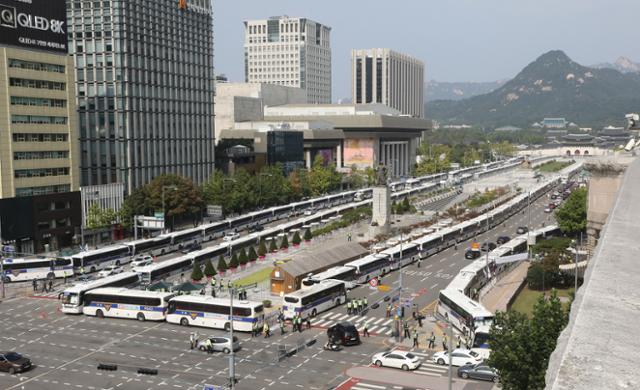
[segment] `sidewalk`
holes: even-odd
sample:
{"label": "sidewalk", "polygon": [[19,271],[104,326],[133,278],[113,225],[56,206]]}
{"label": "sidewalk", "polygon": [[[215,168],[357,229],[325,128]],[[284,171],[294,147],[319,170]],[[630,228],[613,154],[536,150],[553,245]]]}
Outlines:
{"label": "sidewalk", "polygon": [[489,292],[482,297],[481,302],[489,311],[494,312],[498,310],[502,311],[506,311],[509,303],[513,297],[518,291],[520,287],[525,280],[529,266],[529,262],[522,262],[494,285]]}

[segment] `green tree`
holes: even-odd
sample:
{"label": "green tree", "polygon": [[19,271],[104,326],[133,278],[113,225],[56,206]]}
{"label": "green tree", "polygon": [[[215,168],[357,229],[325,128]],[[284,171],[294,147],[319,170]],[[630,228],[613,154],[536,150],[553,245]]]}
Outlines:
{"label": "green tree", "polygon": [[253,261],[257,260],[258,256],[258,255],[256,252],[254,247],[252,245],[249,250],[248,257],[249,261]]}
{"label": "green tree", "polygon": [[532,264],[529,268],[527,272],[527,284],[529,288],[537,290],[542,290],[545,283],[544,278],[544,269],[541,263],[535,263],[537,264]]}
{"label": "green tree", "polygon": [[216,270],[211,261],[211,259],[207,259],[205,263],[204,271],[204,275],[210,278],[216,274]]}
{"label": "green tree", "polygon": [[270,240],[270,244],[269,249],[270,252],[276,252],[277,250],[277,246],[275,241],[275,237],[274,239]]}
{"label": "green tree", "polygon": [[295,245],[299,245],[301,242],[301,238],[299,234],[300,233],[296,231],[292,239],[292,243]]}
{"label": "green tree", "polygon": [[289,245],[288,242],[288,237],[286,233],[285,233],[283,237],[281,242],[280,249],[287,249]]}
{"label": "green tree", "polygon": [[120,218],[121,222],[125,227],[129,227],[133,226],[133,218],[137,215],[152,215],[154,210],[151,204],[149,190],[148,186],[145,185],[134,190],[130,195],[125,198],[120,211]]}
{"label": "green tree", "polygon": [[234,252],[231,259],[229,263],[229,268],[234,269],[238,267],[239,266],[239,262],[238,258],[237,253]]}
{"label": "green tree", "polygon": [[561,230],[567,234],[574,235],[586,229],[587,188],[579,188],[574,190],[565,202],[559,208],[555,213],[555,217]]}
{"label": "green tree", "polygon": [[262,257],[266,256],[267,252],[267,249],[264,238],[260,242],[258,250],[258,255]]}
{"label": "green tree", "polygon": [[306,241],[310,241],[313,237],[311,230],[308,227],[305,231],[303,238]]}
{"label": "green tree", "polygon": [[[165,220],[173,227],[174,218],[184,219],[186,218],[191,220],[195,226],[201,217],[201,213],[204,208],[204,203],[201,189],[193,184],[191,180],[187,178],[173,174],[163,174],[153,179],[147,186],[149,187],[150,203],[154,210],[163,211],[162,193],[164,187],[164,196]],[[175,189],[165,188],[167,187],[175,187]]]}
{"label": "green tree", "polygon": [[203,279],[203,274],[200,266],[201,265],[196,262],[195,261],[193,268],[193,270],[191,274],[191,279],[195,281],[199,281]]}
{"label": "green tree", "polygon": [[239,263],[242,265],[246,265],[248,262],[248,257],[244,247],[240,250],[239,259]]}
{"label": "green tree", "polygon": [[336,168],[334,164],[324,165],[324,160],[321,154],[316,154],[311,170],[308,175],[309,184],[311,193],[314,196],[319,196],[332,190],[340,187],[342,175],[336,171]]}
{"label": "green tree", "polygon": [[218,271],[223,272],[225,272],[228,268],[228,267],[223,255],[220,255],[219,258],[217,266]]}

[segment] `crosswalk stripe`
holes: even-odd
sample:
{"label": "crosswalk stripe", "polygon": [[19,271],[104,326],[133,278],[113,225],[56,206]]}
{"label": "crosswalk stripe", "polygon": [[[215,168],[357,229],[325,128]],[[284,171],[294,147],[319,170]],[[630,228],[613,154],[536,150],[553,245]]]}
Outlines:
{"label": "crosswalk stripe", "polygon": [[366,317],[361,317],[358,319],[354,321],[357,323],[364,321],[364,320],[368,318]]}
{"label": "crosswalk stripe", "polygon": [[392,321],[393,323],[393,319],[389,319],[382,324],[383,325],[387,325],[391,323]]}
{"label": "crosswalk stripe", "polygon": [[344,314],[346,315],[343,315],[337,318],[334,318],[338,321],[341,321],[349,317],[351,315],[347,314]]}
{"label": "crosswalk stripe", "polygon": [[325,314],[320,318],[324,319],[326,319],[330,316],[334,314],[334,312],[330,312]]}
{"label": "crosswalk stripe", "polygon": [[[360,386],[364,386],[369,388],[378,389],[386,389],[386,387],[384,386],[375,385],[361,382],[360,382],[355,385]],[[353,386],[352,388],[354,388]]]}
{"label": "crosswalk stripe", "polygon": [[323,324],[332,322],[330,321],[320,321],[316,323],[315,322],[315,326],[323,326]]}
{"label": "crosswalk stripe", "polygon": [[376,325],[385,319],[383,318],[378,319],[376,322],[372,323],[375,325]]}
{"label": "crosswalk stripe", "polygon": [[428,362],[423,362],[421,365],[421,367],[426,367],[436,369],[447,370],[447,366],[445,365],[440,365]]}
{"label": "crosswalk stripe", "polygon": [[374,330],[378,328],[377,326],[373,326],[370,330],[369,328],[369,332],[374,332]]}
{"label": "crosswalk stripe", "polygon": [[411,353],[418,356],[429,357],[431,357],[431,354],[429,354],[418,352],[412,351]]}
{"label": "crosswalk stripe", "polygon": [[336,319],[338,317],[342,316],[342,313],[338,313],[329,318],[332,320]]}
{"label": "crosswalk stripe", "polygon": [[384,332],[386,335],[390,335],[392,333],[392,329],[390,327],[388,330]]}
{"label": "crosswalk stripe", "polygon": [[436,369],[430,368],[424,367],[426,368],[420,367],[419,370],[421,371],[425,371],[439,373],[445,373],[449,370],[447,369]]}
{"label": "crosswalk stripe", "polygon": [[437,374],[428,372],[418,371],[417,370],[413,373],[421,375],[437,377],[442,376],[442,375]]}

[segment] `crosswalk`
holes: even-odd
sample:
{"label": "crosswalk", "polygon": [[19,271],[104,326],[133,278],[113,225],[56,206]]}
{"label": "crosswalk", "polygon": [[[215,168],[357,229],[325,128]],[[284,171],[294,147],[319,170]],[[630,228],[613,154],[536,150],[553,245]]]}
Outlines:
{"label": "crosswalk", "polygon": [[366,326],[370,334],[385,335],[391,335],[393,330],[392,326],[393,322],[393,318],[381,318],[346,314],[338,312],[328,312],[318,317],[318,318],[312,325],[323,328],[327,328],[340,322],[350,322],[357,328],[359,332],[362,332]]}
{"label": "crosswalk", "polygon": [[411,351],[411,353],[420,357],[422,361],[421,364],[413,373],[421,375],[438,377],[443,376],[448,374],[448,367],[444,366],[431,362],[431,358],[432,354],[423,353],[414,351]]}

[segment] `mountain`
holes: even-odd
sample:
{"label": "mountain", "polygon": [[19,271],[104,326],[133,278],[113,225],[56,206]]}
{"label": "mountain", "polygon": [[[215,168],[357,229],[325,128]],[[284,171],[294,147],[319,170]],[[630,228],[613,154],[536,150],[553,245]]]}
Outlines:
{"label": "mountain", "polygon": [[597,69],[583,66],[573,61],[563,51],[555,50],[544,54],[528,65],[514,78],[492,92],[458,101],[444,100],[433,101],[426,104],[427,116],[442,123],[464,123],[490,127],[509,125],[526,127],[546,117],[563,117],[582,126],[598,126],[622,121],[626,112],[637,112],[640,107],[640,73],[629,73],[625,74],[613,69]]}
{"label": "mountain", "polygon": [[440,82],[433,80],[431,80],[425,83],[426,97],[426,101],[441,100],[459,100],[482,94],[488,93],[502,86],[507,80],[501,80],[493,82]]}
{"label": "mountain", "polygon": [[597,69],[614,69],[619,71],[622,73],[640,73],[640,63],[636,63],[626,57],[621,56],[613,63],[602,63],[591,66]]}

